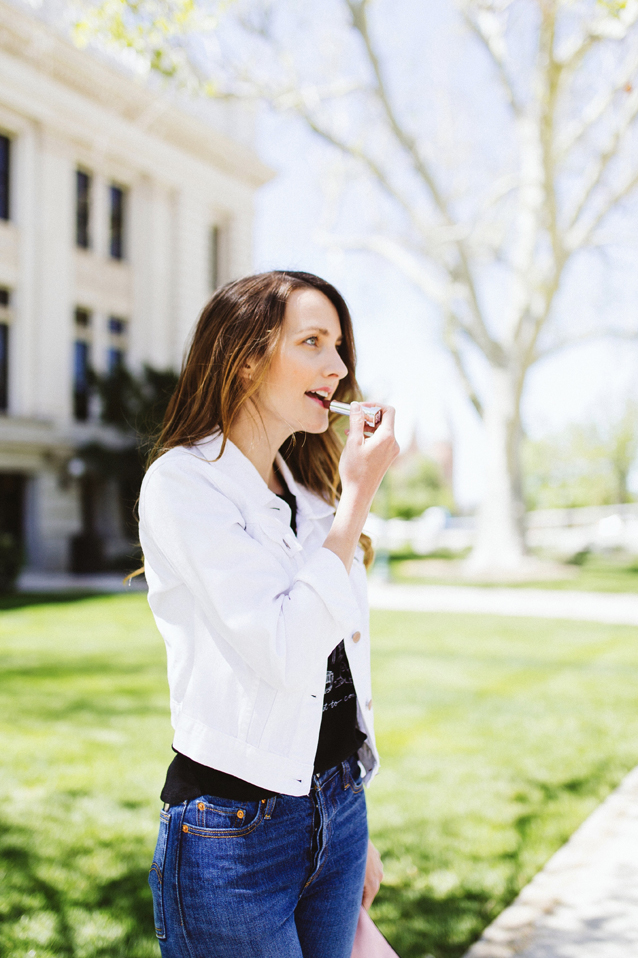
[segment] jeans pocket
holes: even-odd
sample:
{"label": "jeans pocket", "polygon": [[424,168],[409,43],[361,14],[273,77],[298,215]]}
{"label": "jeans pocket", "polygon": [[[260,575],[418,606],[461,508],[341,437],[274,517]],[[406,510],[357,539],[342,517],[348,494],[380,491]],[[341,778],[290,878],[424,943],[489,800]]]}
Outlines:
{"label": "jeans pocket", "polygon": [[355,755],[347,759],[344,764],[345,768],[345,777],[344,788],[350,788],[355,794],[362,791],[364,786],[361,770],[359,763]]}
{"label": "jeans pocket", "polygon": [[148,880],[152,892],[155,932],[158,939],[163,939],[167,938],[164,911],[163,887],[164,883],[164,868],[166,857],[170,824],[170,815],[162,810],[160,814],[160,821],[158,837]]}
{"label": "jeans pocket", "polygon": [[204,837],[240,837],[249,834],[271,815],[272,800],[267,799],[244,802],[205,795],[190,802],[184,819],[185,824],[182,828],[183,832]]}

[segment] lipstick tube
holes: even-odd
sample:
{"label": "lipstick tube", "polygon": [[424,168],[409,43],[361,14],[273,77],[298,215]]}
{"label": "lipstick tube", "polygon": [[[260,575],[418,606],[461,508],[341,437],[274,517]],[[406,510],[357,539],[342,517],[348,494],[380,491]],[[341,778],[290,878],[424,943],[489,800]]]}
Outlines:
{"label": "lipstick tube", "polygon": [[[381,421],[382,415],[381,409],[378,407],[362,405],[362,408],[366,425],[371,426],[376,428]],[[350,404],[337,401],[331,401],[329,405],[329,410],[334,413],[341,415],[350,416]]]}

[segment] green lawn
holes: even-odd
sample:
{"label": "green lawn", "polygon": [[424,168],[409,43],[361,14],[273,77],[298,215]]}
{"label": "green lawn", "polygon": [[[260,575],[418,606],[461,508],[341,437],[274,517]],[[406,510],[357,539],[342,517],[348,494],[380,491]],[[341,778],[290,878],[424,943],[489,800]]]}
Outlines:
{"label": "green lawn", "polygon": [[[456,958],[631,767],[638,762],[638,629],[593,624],[485,617],[376,612],[373,617],[375,706],[384,769],[368,793],[372,834],[384,856],[387,877],[373,914],[403,958]],[[140,958],[160,955],[154,937],[146,877],[155,837],[159,790],[171,751],[163,648],[142,595],[125,595],[10,608],[0,613],[0,721],[3,733],[0,754],[0,953],[7,958]]]}
{"label": "green lawn", "polygon": [[589,555],[581,565],[565,565],[565,578],[519,582],[513,581],[490,581],[484,582],[464,579],[452,571],[457,563],[451,563],[449,575],[434,575],[428,570],[427,561],[422,564],[423,574],[413,575],[414,565],[400,555],[390,561],[393,581],[415,584],[447,584],[495,587],[534,588],[560,590],[595,591],[633,593],[638,593],[638,557]]}

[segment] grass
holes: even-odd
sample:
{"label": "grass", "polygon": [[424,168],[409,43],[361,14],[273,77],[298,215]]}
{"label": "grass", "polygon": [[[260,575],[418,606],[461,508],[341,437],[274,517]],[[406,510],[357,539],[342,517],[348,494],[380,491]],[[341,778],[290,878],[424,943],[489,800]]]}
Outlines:
{"label": "grass", "polygon": [[[374,907],[374,916],[402,958],[457,958],[638,759],[638,630],[629,627],[457,615],[377,612],[373,614],[375,708],[384,769],[368,793],[371,831],[385,858],[386,881]],[[124,595],[10,608],[0,614],[0,725],[4,734],[0,762],[0,953],[7,958],[158,958],[146,878],[155,839],[159,792],[171,753],[163,647],[142,595]]]}
{"label": "grass", "polygon": [[[447,584],[495,587],[536,588],[556,590],[597,591],[620,593],[638,593],[638,557],[592,555],[586,557],[582,565],[567,565],[565,579],[556,579],[518,582],[514,581],[494,581],[484,582],[459,578],[458,575],[449,577],[433,576],[425,573],[418,577],[408,574],[409,567],[406,563],[406,555],[391,559],[392,578],[396,582],[418,584]],[[410,556],[408,562],[414,557]]]}

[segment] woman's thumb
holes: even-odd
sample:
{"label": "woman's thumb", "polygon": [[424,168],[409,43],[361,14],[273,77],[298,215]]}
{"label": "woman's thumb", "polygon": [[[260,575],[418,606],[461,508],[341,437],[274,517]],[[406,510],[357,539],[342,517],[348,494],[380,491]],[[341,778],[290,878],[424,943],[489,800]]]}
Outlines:
{"label": "woman's thumb", "polygon": [[350,405],[350,427],[348,441],[360,444],[364,442],[364,428],[365,422],[362,408],[360,403],[353,401]]}

